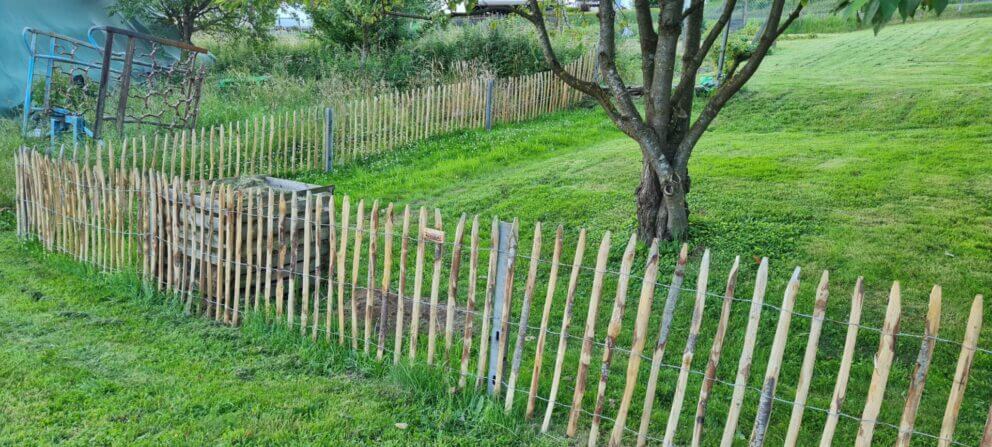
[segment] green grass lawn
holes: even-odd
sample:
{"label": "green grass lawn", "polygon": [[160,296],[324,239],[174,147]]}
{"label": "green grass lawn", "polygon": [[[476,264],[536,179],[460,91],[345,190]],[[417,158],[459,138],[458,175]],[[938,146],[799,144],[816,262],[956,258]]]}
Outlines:
{"label": "green grass lawn", "polygon": [[[725,111],[703,139],[690,166],[694,186],[690,196],[693,263],[697,262],[704,246],[713,249],[716,284],[721,284],[735,254],[746,259],[738,295],[749,296],[757,256],[771,256],[772,282],[766,299],[776,304],[794,265],[805,271],[797,311],[811,313],[818,271],[831,270],[830,318],[846,321],[850,294],[857,276],[864,275],[867,291],[863,324],[880,328],[891,281],[902,281],[903,332],[921,334],[930,286],[941,283],[944,291],[941,336],[960,341],[972,299],[992,287],[992,134],[992,60],[983,49],[992,44],[992,19],[969,19],[889,27],[875,38],[870,31],[781,42],[749,87]],[[564,224],[572,244],[580,227],[589,228],[593,242],[608,229],[622,239],[635,228],[633,194],[641,165],[635,144],[616,130],[597,109],[557,114],[525,125],[508,126],[491,133],[466,132],[418,144],[406,150],[329,174],[315,173],[299,176],[311,182],[336,184],[337,191],[363,198],[441,207],[450,230],[460,212],[522,219],[521,245],[527,248],[533,222],[541,221],[548,229]],[[937,434],[959,346],[939,344],[917,426],[920,431]],[[828,323],[822,339],[810,404],[828,408],[843,341],[844,326]],[[920,341],[901,337],[881,420],[896,424]],[[971,382],[957,438],[977,443],[992,393],[992,382],[977,374]],[[846,413],[860,415],[869,381],[878,334],[862,330]],[[778,393],[788,399],[794,394],[809,320],[795,319]],[[725,351],[718,377],[732,379],[740,343],[736,339]],[[815,440],[822,426],[823,414],[808,410],[802,439]],[[683,298],[675,331],[685,337],[692,299]],[[772,439],[780,439],[788,422],[788,411],[773,413]],[[841,427],[836,441],[851,444],[858,428],[849,421]],[[731,321],[732,331],[743,329],[746,309],[740,305]],[[980,353],[974,367],[980,372],[992,367],[992,358]],[[762,334],[769,342],[774,312],[766,311]],[[710,304],[704,333],[710,333],[719,312]],[[896,432],[880,427],[875,441],[890,443]],[[667,246],[663,271],[668,273],[677,247]],[[755,364],[762,371],[768,345],[762,346]],[[987,324],[981,339],[983,347],[992,342],[992,331]],[[610,258],[617,264],[623,245],[616,241]],[[725,401],[715,404],[713,414],[723,414]],[[720,421],[711,419],[707,430],[720,430]],[[621,337],[620,345],[629,344],[629,325]],[[698,354],[694,369],[703,370],[704,357]],[[754,373],[750,384],[760,386],[761,372]],[[691,425],[691,414],[685,417],[680,427]],[[609,311],[599,311],[604,326]],[[744,431],[753,415],[745,415]]]}
{"label": "green grass lawn", "polygon": [[[797,311],[810,312],[818,270],[831,270],[830,318],[846,321],[850,291],[856,276],[865,275],[867,291],[864,325],[880,327],[888,286],[895,278],[903,282],[904,332],[921,333],[927,294],[935,282],[944,286],[943,337],[960,339],[971,298],[992,286],[992,60],[992,19],[963,19],[888,27],[876,38],[868,31],[781,42],[746,90],[728,107],[702,141],[691,164],[694,188],[690,195],[693,265],[705,246],[714,251],[713,287],[721,293],[724,276],[735,254],[746,260],[737,296],[749,296],[755,257],[771,256],[772,280],[766,300],[779,303],[786,278],[796,264],[805,271]],[[1,398],[0,443],[43,443],[56,440],[157,443],[178,439],[192,443],[278,442],[419,443],[531,442],[533,429],[471,397],[446,397],[444,381],[421,371],[394,370],[254,324],[237,331],[186,318],[142,295],[132,280],[118,277],[99,279],[64,260],[18,247],[8,230],[0,241],[2,258],[18,260],[0,265],[0,320],[4,355],[15,361],[0,363]],[[569,247],[581,226],[591,230],[587,264],[600,235],[610,229],[618,246],[635,227],[633,194],[640,165],[636,147],[596,109],[556,114],[530,123],[440,137],[331,174],[307,173],[298,178],[328,184],[353,197],[441,207],[450,229],[461,212],[522,219],[522,246],[527,246],[534,221],[544,222],[546,242],[555,225],[565,225]],[[917,425],[921,431],[937,433],[959,347],[940,344]],[[828,407],[845,328],[831,323],[824,332],[809,404]],[[992,394],[992,380],[976,372],[965,403],[957,439],[976,446]],[[901,338],[881,420],[897,423],[919,340]],[[878,335],[862,330],[845,413],[860,415]],[[791,400],[810,322],[798,317],[794,322],[778,395]],[[692,299],[682,299],[667,360],[675,363],[685,339]],[[676,374],[663,372],[653,434],[662,429]],[[741,342],[732,332],[717,376],[732,381]],[[706,430],[719,431],[729,394],[718,384]],[[776,404],[769,443],[779,442],[789,417],[785,405]],[[823,414],[807,410],[802,439],[816,439]],[[759,387],[769,347],[760,345],[750,383]],[[846,420],[839,429],[837,445],[851,444],[857,425]],[[676,247],[665,246],[661,281],[667,281]],[[746,401],[741,430],[750,430],[756,396]],[[688,401],[678,439],[686,439],[694,404]],[[731,331],[741,331],[746,306],[739,304],[731,321]],[[766,311],[761,335],[769,340],[776,312]],[[709,341],[702,339],[693,368],[702,370]],[[974,369],[992,371],[992,358],[980,353]],[[879,427],[875,440],[891,444],[894,431]],[[406,433],[396,431],[397,414],[413,422]],[[708,303],[706,334],[719,306]],[[981,345],[992,346],[992,330],[984,329]],[[617,343],[630,346],[629,324]],[[700,377],[692,376],[690,397],[694,400]],[[614,390],[622,373],[614,373],[609,384]],[[614,362],[615,371],[626,367],[623,356]],[[562,311],[556,307],[551,321],[557,326]],[[580,302],[575,312],[581,322],[585,304]],[[579,296],[588,298],[588,284],[582,283]],[[577,355],[573,346],[567,365],[574,365]],[[615,266],[621,247],[611,253]],[[598,371],[598,352],[591,370]]]}
{"label": "green grass lawn", "polygon": [[[950,331],[961,329],[971,298],[992,286],[992,140],[992,59],[982,49],[992,44],[992,19],[968,19],[891,27],[875,37],[868,31],[781,42],[746,90],[725,111],[703,139],[690,165],[694,188],[690,194],[692,244],[711,248],[719,263],[729,266],[733,256],[769,256],[780,280],[787,277],[792,266],[833,271],[837,284],[852,285],[857,275],[864,275],[871,291],[869,306],[881,309],[890,280],[902,280],[907,307],[923,310],[930,287],[937,282],[945,286],[945,313]],[[459,212],[519,218],[528,226],[539,220],[549,228],[562,223],[573,235],[583,226],[598,234],[606,230],[628,234],[635,228],[633,193],[641,163],[635,144],[617,131],[597,109],[557,114],[528,124],[503,127],[494,132],[466,132],[418,144],[407,150],[331,173],[301,175],[311,181],[336,184],[337,190],[352,196],[439,207],[454,221]]]}
{"label": "green grass lawn", "polygon": [[[387,444],[489,445],[553,443],[553,438],[540,437],[512,417],[504,416],[501,408],[473,395],[448,395],[449,382],[422,368],[390,368],[333,346],[312,343],[283,328],[271,328],[257,319],[236,330],[182,314],[180,307],[142,289],[132,276],[98,274],[59,255],[50,255],[18,243],[8,229],[0,239],[0,319],[0,445],[354,445]],[[403,430],[396,423],[409,424]]]}

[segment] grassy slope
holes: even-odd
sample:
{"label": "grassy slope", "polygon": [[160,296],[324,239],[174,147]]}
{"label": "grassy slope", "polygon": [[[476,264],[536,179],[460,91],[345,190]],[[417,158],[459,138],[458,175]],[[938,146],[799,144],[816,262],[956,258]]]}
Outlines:
{"label": "grassy slope", "polygon": [[[800,265],[805,273],[797,310],[810,313],[818,270],[830,269],[832,297],[827,316],[839,320],[847,319],[849,293],[858,275],[865,275],[867,290],[865,324],[880,328],[890,281],[903,282],[904,332],[921,333],[930,285],[940,283],[945,288],[941,336],[960,340],[971,298],[992,286],[992,175],[992,113],[989,108],[992,61],[983,50],[991,44],[992,19],[965,19],[886,28],[878,37],[862,32],[782,42],[747,89],[725,112],[703,139],[692,162],[692,241],[697,262],[702,246],[713,249],[719,285],[734,255],[772,257],[772,280],[768,301],[777,302],[792,266]],[[572,242],[579,226],[590,228],[594,242],[606,229],[628,234],[635,227],[632,196],[640,164],[635,146],[594,109],[557,115],[490,133],[467,132],[418,144],[409,150],[330,174],[303,175],[307,180],[337,184],[338,190],[353,196],[440,207],[452,226],[458,212],[520,217],[527,235],[534,221],[565,225]],[[941,342],[935,354],[933,370],[917,425],[921,431],[937,434],[959,347]],[[828,408],[844,336],[842,325],[827,324],[809,403]],[[877,334],[862,330],[845,412],[859,415],[870,379]],[[977,440],[992,391],[992,381],[976,376],[971,382],[958,439]],[[788,399],[793,395],[809,321],[796,318],[778,391]],[[920,342],[904,336],[900,341],[889,389],[905,391]],[[822,427],[822,413],[808,410],[803,432],[812,441]],[[774,412],[770,439],[780,439],[788,422],[788,411]],[[836,438],[841,445],[852,443],[858,426],[846,420]],[[898,424],[901,404],[884,405],[881,420]],[[725,414],[728,389],[711,404],[714,415]],[[730,327],[743,329],[745,308],[737,306]],[[775,312],[768,310],[761,334],[769,341]],[[741,342],[735,338],[725,350],[726,359],[737,359]],[[733,378],[735,362],[722,362],[718,377]],[[979,354],[975,369],[992,368],[992,358]],[[891,442],[894,430],[878,429],[876,441]],[[691,311],[691,298],[685,297],[678,311],[684,317]],[[689,318],[680,318],[674,331],[684,337]],[[761,366],[767,357],[767,345],[761,345],[755,364]],[[706,325],[717,319],[717,306],[709,305]],[[738,287],[739,295],[748,295],[752,283],[747,279]],[[747,262],[741,277],[752,278],[756,267]],[[720,430],[720,418],[710,418],[707,430]],[[992,341],[992,329],[985,327],[982,345]],[[665,262],[673,261],[675,247],[666,247]],[[660,407],[673,390],[662,386]],[[621,335],[620,345],[629,345],[629,327]],[[687,412],[680,427],[691,426],[691,412]],[[704,356],[697,355],[696,369],[704,368]],[[762,386],[757,372],[750,385]],[[586,296],[588,284],[582,284],[579,296]],[[664,409],[655,425],[664,426]],[[610,257],[618,263],[620,247]],[[706,353],[708,339],[697,351]],[[757,403],[752,395],[746,409]]]}
{"label": "grassy slope", "polygon": [[[300,444],[344,445],[395,444],[497,445],[535,442],[533,432],[475,397],[449,397],[444,383],[424,371],[407,368],[390,370],[336,348],[302,341],[295,335],[254,322],[239,330],[218,326],[201,319],[188,318],[171,305],[162,305],[139,289],[135,281],[123,275],[99,276],[60,256],[23,248],[8,230],[0,236],[0,258],[20,261],[0,263],[0,400],[0,445],[93,444],[157,445]],[[394,426],[398,421],[410,424],[405,431]]]}
{"label": "grassy slope", "polygon": [[[968,299],[990,285],[990,212],[989,149],[992,142],[988,105],[988,38],[992,20],[965,20],[887,28],[878,39],[862,32],[782,43],[744,95],[725,112],[703,141],[693,162],[693,244],[713,248],[716,264],[725,269],[734,254],[772,256],[775,283],[768,300],[780,300],[781,286],[790,265],[802,265],[807,273],[823,267],[833,270],[830,317],[846,319],[846,292],[856,275],[865,274],[869,287],[867,324],[878,326],[888,280],[903,279],[905,302],[911,309],[902,328],[918,333],[928,285],[940,280],[947,291],[943,336],[959,338]],[[440,206],[450,218],[459,212],[521,217],[526,234],[532,221],[566,225],[572,242],[578,226],[589,226],[594,241],[606,229],[627,232],[634,228],[632,195],[639,162],[632,143],[614,130],[597,110],[566,113],[490,133],[468,132],[426,142],[406,151],[330,175],[303,176],[339,186],[339,190],[356,196]],[[215,343],[201,340],[202,323],[186,322],[163,310],[165,323],[148,316],[140,324],[165,326],[176,331],[163,339],[180,343],[176,351],[159,341],[138,345],[127,353],[146,360],[132,374],[146,375],[152,384],[216,354],[223,360],[207,364],[219,375],[233,367],[221,353],[271,343],[249,327],[250,343],[220,342],[201,358],[184,358],[182,348]],[[464,427],[443,417],[438,424],[424,416],[453,405],[436,399],[411,403],[406,410],[425,421],[426,436],[451,437],[450,443],[470,442],[475,433],[504,433],[482,417],[477,430],[464,435]],[[5,399],[43,407],[53,389],[65,388],[61,371],[22,351],[25,367],[0,377],[18,379],[37,369],[47,384]],[[833,326],[827,328],[817,369],[831,373],[815,375],[811,404],[826,407],[843,333]],[[877,336],[863,332],[846,411],[857,415],[862,404]],[[971,382],[961,434],[971,440],[981,428],[992,382],[978,378]],[[82,272],[67,272],[64,264],[47,273],[28,258],[30,267],[16,266],[10,277],[41,275],[37,287],[83,288]],[[950,378],[932,374],[919,425],[931,433],[938,426]],[[779,390],[784,397],[792,396],[806,325],[798,319]],[[236,389],[224,394],[232,383],[207,381],[199,392],[231,397],[239,417],[263,399]],[[890,389],[904,390],[918,342],[902,342]],[[81,297],[91,311],[146,315],[147,308],[125,303],[124,292],[111,304]],[[31,318],[30,302],[15,288],[4,299],[17,305],[4,317],[13,322]],[[391,422],[386,411],[371,410],[357,419],[377,432],[388,431]],[[369,384],[357,380],[357,399],[377,405],[396,396],[383,397]],[[194,425],[193,433],[218,432],[179,410],[168,410],[163,417]],[[953,346],[937,350],[935,361],[943,372],[952,369],[957,353]],[[664,409],[675,377],[665,370],[657,406]],[[106,335],[87,327],[61,339],[96,341]],[[40,312],[36,318],[49,325],[35,334],[66,326],[63,318]],[[90,358],[90,342],[58,347],[75,357]],[[288,374],[268,363],[269,350],[263,347],[258,374]],[[807,274],[798,310],[810,310],[812,273]],[[354,362],[350,356],[334,356],[324,364],[335,372]],[[720,389],[712,404],[712,415],[725,414],[726,389]],[[822,424],[822,415],[812,412],[803,425],[811,437]],[[773,440],[788,422],[787,411],[773,413]],[[142,387],[140,392],[181,393],[171,385]],[[857,426],[842,424],[838,440],[849,443]],[[118,401],[96,411],[110,413],[136,408]],[[883,408],[883,420],[898,421],[899,407]],[[734,361],[722,362],[719,377],[733,377]],[[16,424],[21,436],[47,436],[44,432]],[[726,359],[735,359],[740,347],[735,338],[725,350]],[[151,368],[163,358],[181,363],[173,369]],[[326,428],[310,424],[285,440]],[[330,386],[314,395],[341,402]],[[259,422],[259,431],[283,426],[285,422]],[[762,334],[768,333],[773,312],[766,312]],[[675,332],[683,337],[687,318],[680,318]],[[755,364],[763,365],[767,347],[762,345]],[[989,370],[989,359],[980,356],[977,368]],[[718,430],[719,417],[712,417],[706,430]],[[139,423],[137,430],[154,430],[160,425]],[[623,331],[619,344],[629,346],[629,330]],[[745,265],[743,277],[753,277],[754,265]],[[684,299],[678,315],[688,315],[688,299]],[[348,421],[332,418],[328,424],[337,428]],[[278,391],[277,396],[296,396],[298,390]],[[892,431],[879,431],[879,439],[891,440]],[[22,252],[8,250],[3,256],[23,258]],[[55,392],[67,402],[82,398]],[[743,327],[738,311],[731,327]],[[745,430],[754,414],[743,415]],[[711,304],[706,321],[716,318]],[[161,402],[182,400],[174,394]],[[689,387],[699,389],[695,375]],[[165,349],[162,358],[149,354]],[[325,381],[308,376],[306,383]],[[566,363],[573,371],[574,355]],[[708,349],[706,339],[698,352]]]}
{"label": "grassy slope", "polygon": [[[991,234],[992,214],[988,198],[992,196],[992,112],[989,108],[992,61],[981,49],[992,43],[992,19],[969,19],[886,28],[877,38],[864,31],[781,43],[740,98],[732,103],[702,140],[690,167],[694,182],[691,195],[693,243],[712,248],[720,260],[738,256],[771,256],[779,267],[801,265],[809,269],[829,268],[848,280],[861,273],[876,290],[895,277],[904,280],[911,308],[923,307],[930,284],[941,282],[948,291],[951,316],[966,309],[969,299],[992,284]],[[635,145],[618,132],[597,110],[566,113],[491,133],[468,132],[420,144],[413,149],[330,175],[313,174],[302,177],[336,185],[340,191],[357,196],[436,206],[452,215],[458,212],[520,217],[524,223],[562,224],[574,231],[579,227],[627,232],[634,228],[632,192],[636,185],[639,162]]]}

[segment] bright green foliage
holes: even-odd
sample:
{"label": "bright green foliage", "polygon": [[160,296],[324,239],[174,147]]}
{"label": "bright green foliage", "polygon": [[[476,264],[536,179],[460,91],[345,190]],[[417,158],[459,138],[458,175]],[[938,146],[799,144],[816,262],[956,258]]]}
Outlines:
{"label": "bright green foliage", "polygon": [[884,26],[890,22],[897,10],[900,17],[904,20],[915,17],[917,13],[931,11],[940,15],[948,5],[948,0],[840,0],[836,8],[837,11],[843,11],[848,17],[855,16],[859,22],[870,25],[876,33]]}
{"label": "bright green foliage", "polygon": [[379,1],[357,0],[341,0],[328,2],[317,2],[308,7],[307,11],[313,18],[314,28],[322,38],[339,45],[359,48],[364,52],[389,46],[401,40],[415,37],[415,30],[418,26],[412,24],[411,19],[397,16],[392,13],[400,11],[406,14],[427,15],[431,13],[431,7],[435,2],[431,0],[401,0]]}
{"label": "bright green foliage", "polygon": [[270,2],[227,2],[223,0],[118,0],[110,12],[121,14],[125,17],[141,20],[151,24],[166,27],[179,33],[181,40],[189,43],[194,33],[200,32],[209,34],[246,37],[261,39],[267,38],[269,29],[275,21],[275,14],[278,4]]}
{"label": "bright green foliage", "polygon": [[[531,25],[515,18],[505,20],[486,22],[472,25],[450,26],[426,33],[418,39],[398,49],[397,53],[409,55],[421,66],[434,66],[449,70],[461,64],[470,65],[498,77],[518,76],[547,70],[547,66]],[[561,31],[552,37],[559,57],[566,63],[591,50],[581,42],[583,35],[588,35],[588,29],[575,28]]]}

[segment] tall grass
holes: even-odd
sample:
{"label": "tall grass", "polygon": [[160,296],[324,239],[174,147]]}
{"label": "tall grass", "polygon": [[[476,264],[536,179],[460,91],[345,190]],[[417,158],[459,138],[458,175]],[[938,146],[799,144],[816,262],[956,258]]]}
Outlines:
{"label": "tall grass", "polygon": [[14,154],[16,150],[21,144],[23,140],[20,134],[20,128],[19,121],[12,119],[0,118],[0,209],[13,206],[15,191],[15,177]]}

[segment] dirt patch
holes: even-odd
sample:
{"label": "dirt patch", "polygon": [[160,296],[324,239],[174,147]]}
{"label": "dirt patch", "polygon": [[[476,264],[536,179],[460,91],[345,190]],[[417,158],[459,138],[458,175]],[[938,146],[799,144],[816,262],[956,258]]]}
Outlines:
{"label": "dirt patch", "polygon": [[[396,293],[387,293],[384,300],[381,290],[374,290],[371,319],[376,326],[377,332],[384,325],[387,332],[387,340],[391,340],[395,331],[398,308],[397,303],[399,298]],[[357,287],[355,293],[355,300],[359,329],[364,328],[364,322],[368,289],[363,287]],[[421,297],[418,333],[428,333],[430,318],[430,299],[429,295]],[[438,299],[436,319],[436,333],[443,338],[447,312],[446,295],[442,294]],[[404,309],[403,327],[405,333],[409,333],[409,328],[413,319],[413,297],[404,295],[402,302]],[[453,330],[456,335],[464,332],[466,313],[466,308],[455,305],[454,314]],[[386,317],[384,322],[380,321],[383,302],[386,306]],[[350,301],[346,300],[346,315],[350,315]]]}

